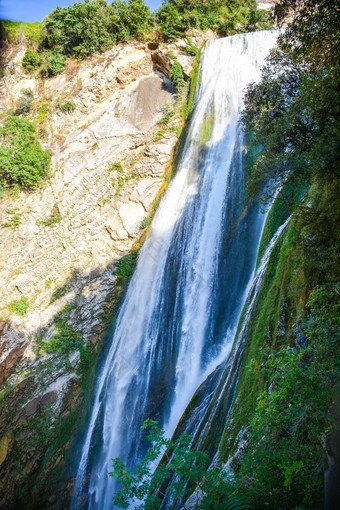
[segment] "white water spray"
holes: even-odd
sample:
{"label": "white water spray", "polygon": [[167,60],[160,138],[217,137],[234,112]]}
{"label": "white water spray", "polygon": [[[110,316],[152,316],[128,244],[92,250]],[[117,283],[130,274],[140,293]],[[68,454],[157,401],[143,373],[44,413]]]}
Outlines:
{"label": "white water spray", "polygon": [[92,410],[76,480],[72,504],[72,508],[83,508],[81,500],[94,434],[99,431],[101,442],[91,462],[88,509],[105,510],[111,508],[114,483],[108,476],[112,458],[119,456],[132,467],[139,460],[143,450],[140,426],[149,415],[158,417],[168,434],[172,433],[181,415],[207,371],[228,347],[231,335],[216,333],[220,311],[217,303],[227,291],[226,299],[232,312],[224,319],[230,331],[234,329],[244,293],[255,265],[256,251],[263,223],[263,219],[257,209],[247,224],[251,225],[252,239],[248,240],[241,227],[230,233],[231,245],[225,264],[235,275],[230,275],[226,289],[220,284],[223,245],[229,246],[225,236],[226,228],[233,222],[242,224],[239,216],[240,200],[244,185],[244,134],[238,122],[245,85],[260,78],[260,69],[277,36],[276,32],[255,32],[207,42],[200,67],[200,87],[196,97],[196,106],[178,170],[161,202],[147,239],[140,253],[138,263],[119,314],[115,331],[107,357],[97,382]]}

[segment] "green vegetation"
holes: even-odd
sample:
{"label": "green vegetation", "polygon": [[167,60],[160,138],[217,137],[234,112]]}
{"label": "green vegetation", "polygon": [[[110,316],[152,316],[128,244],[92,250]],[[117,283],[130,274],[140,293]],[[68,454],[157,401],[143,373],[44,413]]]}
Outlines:
{"label": "green vegetation", "polygon": [[45,122],[45,120],[49,118],[51,113],[50,105],[48,103],[44,103],[36,109],[38,114],[34,121],[33,121],[36,126]]}
{"label": "green vegetation", "polygon": [[117,261],[115,269],[113,273],[115,275],[121,278],[130,278],[132,275],[137,263],[138,255],[138,250],[132,250],[131,252]]}
{"label": "green vegetation", "polygon": [[260,83],[247,88],[244,121],[252,140],[248,170],[248,190],[250,199],[262,191],[270,201],[278,186],[282,188],[268,216],[260,248],[260,257],[276,229],[293,212],[292,220],[272,252],[261,291],[248,325],[243,365],[240,374],[232,411],[225,426],[220,449],[221,462],[231,457],[237,448],[237,435],[246,430],[247,441],[232,462],[236,481],[256,509],[321,508],[324,504],[324,475],[327,464],[329,438],[334,426],[334,403],[340,365],[339,346],[339,265],[340,239],[338,227],[340,220],[339,187],[339,144],[338,140],[340,103],[339,84],[339,47],[336,38],[336,27],[340,21],[339,12],[334,2],[282,0],[276,5],[276,15],[279,21],[289,12],[293,20],[269,58]]}
{"label": "green vegetation", "polygon": [[95,52],[105,50],[118,40],[124,41],[147,33],[152,27],[152,20],[149,9],[142,0],[129,0],[123,1],[119,0],[112,2],[111,7],[103,0],[76,2],[71,7],[57,7],[44,21],[44,37],[43,46],[65,54],[81,58],[91,55]]}
{"label": "green vegetation", "polygon": [[12,302],[8,305],[8,309],[12,312],[16,313],[16,314],[21,316],[25,315],[26,312],[29,306],[28,298],[24,296],[23,295],[20,299]]}
{"label": "green vegetation", "polygon": [[67,353],[71,350],[80,350],[83,346],[83,339],[80,334],[73,328],[68,324],[68,318],[67,314],[70,310],[70,306],[67,306],[57,314],[54,321],[56,326],[57,331],[48,342],[40,341],[39,345],[46,353],[63,352]]}
{"label": "green vegetation", "polygon": [[123,172],[124,169],[121,163],[113,163],[109,169],[109,171],[114,171]]}
{"label": "green vegetation", "polygon": [[35,70],[39,67],[41,62],[41,58],[38,52],[34,50],[27,49],[23,58],[22,62],[22,66],[26,71],[30,72]]}
{"label": "green vegetation", "polygon": [[210,140],[214,123],[215,114],[213,108],[211,112],[207,117],[204,118],[199,131],[199,144],[203,144]]}
{"label": "green vegetation", "polygon": [[8,220],[4,222],[1,224],[1,228],[12,227],[17,227],[21,222],[21,217],[22,213],[19,213],[17,208],[13,208],[15,209],[6,209],[7,214],[10,214],[12,217]]}
{"label": "green vegetation", "polygon": [[[247,510],[251,508],[242,496],[237,494],[237,490],[223,471],[215,468],[208,470],[209,458],[205,453],[189,449],[192,439],[188,434],[183,434],[175,441],[164,438],[164,431],[159,429],[156,422],[150,419],[145,421],[141,429],[150,430],[146,438],[152,445],[142,461],[136,468],[134,472],[130,473],[127,467],[117,458],[113,460],[113,470],[109,475],[118,479],[122,487],[113,497],[113,503],[120,508],[129,508],[129,503],[137,499],[142,502],[140,509],[155,510],[159,508],[162,498],[166,494],[176,501],[189,495],[192,490],[192,486],[198,486],[206,494],[200,504],[200,509],[207,510],[211,508],[229,510]],[[161,454],[165,455],[154,473],[152,467]]]}
{"label": "green vegetation", "polygon": [[[110,5],[104,0],[86,0],[76,2],[68,7],[57,7],[44,20],[42,24],[5,21],[1,22],[2,37],[11,42],[19,42],[24,37],[34,48],[26,51],[22,64],[26,71],[31,72],[39,68],[42,76],[46,78],[52,77],[63,71],[66,57],[82,59],[107,49],[117,42],[133,39],[154,39],[158,45],[159,39],[172,40],[181,37],[187,30],[195,28],[204,30],[210,27],[221,35],[271,28],[271,15],[266,11],[257,10],[256,0],[224,0],[173,0],[165,1],[158,11],[152,14],[143,0],[114,0]],[[199,50],[192,44],[188,37],[188,46],[182,51],[186,54],[196,56]]]}
{"label": "green vegetation", "polygon": [[42,149],[36,135],[36,130],[34,125],[26,119],[13,116],[5,118],[3,125],[0,129],[0,178],[4,181],[6,186],[10,188],[16,185],[24,189],[35,190],[48,175],[50,160],[50,155]]}
{"label": "green vegetation", "polygon": [[33,105],[34,95],[32,90],[30,89],[23,89],[19,98],[16,103],[16,107],[15,114],[18,115],[27,115],[31,110]]}
{"label": "green vegetation", "polygon": [[42,34],[42,26],[40,22],[32,23],[18,22],[7,20],[2,20],[0,23],[3,28],[5,39],[12,43],[15,43],[19,41],[21,35],[25,37],[28,41],[32,43],[39,44],[41,40]]}
{"label": "green vegetation", "polygon": [[159,141],[162,140],[162,139],[166,133],[166,130],[162,129],[158,131],[155,138],[155,141]]}
{"label": "green vegetation", "polygon": [[43,221],[39,220],[35,221],[37,225],[42,225],[48,227],[60,222],[62,219],[59,209],[57,204],[54,204],[51,213],[47,219]]}
{"label": "green vegetation", "polygon": [[162,107],[163,118],[158,121],[158,125],[162,125],[167,126],[173,116],[174,116],[175,112],[172,110],[170,105],[169,104],[167,104]]}
{"label": "green vegetation", "polygon": [[151,224],[152,220],[153,219],[149,216],[147,216],[142,222],[140,227],[142,230],[146,228]]}
{"label": "green vegetation", "polygon": [[181,64],[177,61],[175,61],[172,66],[170,72],[169,77],[174,88],[177,93],[181,90],[184,84],[184,77],[183,70]]}
{"label": "green vegetation", "polygon": [[59,104],[59,109],[64,112],[70,112],[75,110],[76,108],[76,107],[75,103],[71,100],[68,100],[63,103]]}
{"label": "green vegetation", "polygon": [[50,52],[52,53],[48,54],[41,69],[41,75],[47,78],[52,77],[60,73],[64,70],[65,62],[65,56],[60,53],[54,52]]}
{"label": "green vegetation", "polygon": [[210,28],[216,31],[222,36],[227,35],[231,35],[238,32],[266,29],[271,27],[271,16],[268,12],[256,11],[256,3],[252,0],[241,1],[239,0],[231,1],[207,0],[203,2],[200,0],[172,0],[164,3],[156,13],[156,20],[161,36],[166,40],[173,40],[182,36],[186,30],[194,28],[204,30]]}

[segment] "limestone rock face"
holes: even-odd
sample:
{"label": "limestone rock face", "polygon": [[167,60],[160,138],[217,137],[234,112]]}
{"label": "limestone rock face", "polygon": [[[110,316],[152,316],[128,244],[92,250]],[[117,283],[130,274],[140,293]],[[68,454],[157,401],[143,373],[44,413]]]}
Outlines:
{"label": "limestone rock face", "polygon": [[[141,227],[164,183],[164,176],[178,139],[170,127],[182,121],[177,116],[171,120],[163,137],[156,136],[160,129],[158,123],[166,111],[174,108],[175,98],[167,76],[170,69],[170,61],[163,52],[130,43],[118,45],[81,63],[68,62],[62,74],[45,81],[43,86],[37,77],[22,73],[21,61],[26,49],[24,45],[7,48],[5,76],[0,79],[0,114],[13,107],[23,88],[33,89],[36,108],[33,114],[42,145],[52,153],[51,176],[38,191],[0,197],[0,225],[9,220],[14,211],[20,215],[20,225],[0,229],[0,508],[16,508],[24,502],[28,510],[45,502],[47,508],[66,507],[72,488],[71,473],[64,470],[72,448],[72,433],[84,424],[89,412],[90,392],[102,332],[110,321],[113,306],[117,304],[121,290],[119,278],[114,273],[117,261],[128,253],[143,233]],[[77,108],[71,113],[59,111],[58,104],[66,100],[73,100]],[[9,305],[22,300],[28,305],[22,314],[16,314]],[[50,111],[42,123],[39,119],[37,107],[47,103]]]}

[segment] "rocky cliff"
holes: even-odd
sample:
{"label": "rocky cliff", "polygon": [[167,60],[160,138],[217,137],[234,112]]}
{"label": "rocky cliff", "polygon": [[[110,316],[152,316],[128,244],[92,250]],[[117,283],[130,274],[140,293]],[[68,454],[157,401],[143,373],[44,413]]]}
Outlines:
{"label": "rocky cliff", "polygon": [[[170,172],[172,157],[183,122],[168,75],[172,58],[178,58],[188,75],[194,58],[180,53],[187,44],[185,39],[162,48],[131,43],[120,45],[80,63],[70,60],[62,74],[48,80],[22,73],[21,62],[26,49],[25,44],[5,48],[5,76],[0,81],[0,104],[2,120],[14,105],[23,90],[30,88],[34,94],[33,118],[43,146],[52,154],[51,174],[44,186],[35,192],[4,195],[0,200],[1,245],[0,260],[0,407],[0,508],[35,508],[65,508],[72,488],[72,453],[76,435],[86,422],[98,355],[103,349],[103,338],[127,281],[136,253],[132,248],[138,248]],[[189,43],[199,47],[214,34],[193,32]],[[75,110],[64,113],[57,107],[64,101],[74,101]]]}

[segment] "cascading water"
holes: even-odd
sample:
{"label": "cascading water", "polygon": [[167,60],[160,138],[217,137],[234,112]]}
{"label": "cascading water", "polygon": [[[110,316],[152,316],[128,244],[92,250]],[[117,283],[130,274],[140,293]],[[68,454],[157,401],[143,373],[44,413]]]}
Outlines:
{"label": "cascading water", "polygon": [[[77,475],[72,503],[73,508],[110,509],[115,482],[107,476],[113,458],[118,456],[132,468],[141,457],[145,447],[140,427],[146,418],[153,417],[171,434],[197,387],[225,356],[230,349],[242,303],[254,269],[258,244],[264,219],[257,204],[244,208],[244,134],[238,121],[245,85],[259,78],[264,59],[276,40],[276,32],[257,32],[207,42],[200,65],[200,85],[196,95],[196,105],[179,167],[160,205],[148,237],[140,253],[138,263],[119,314],[115,331],[107,357],[97,383],[92,411]],[[89,494],[88,503],[82,503],[81,494],[87,490]],[[91,449],[95,437],[99,445]],[[83,482],[87,473],[90,482]]]}

